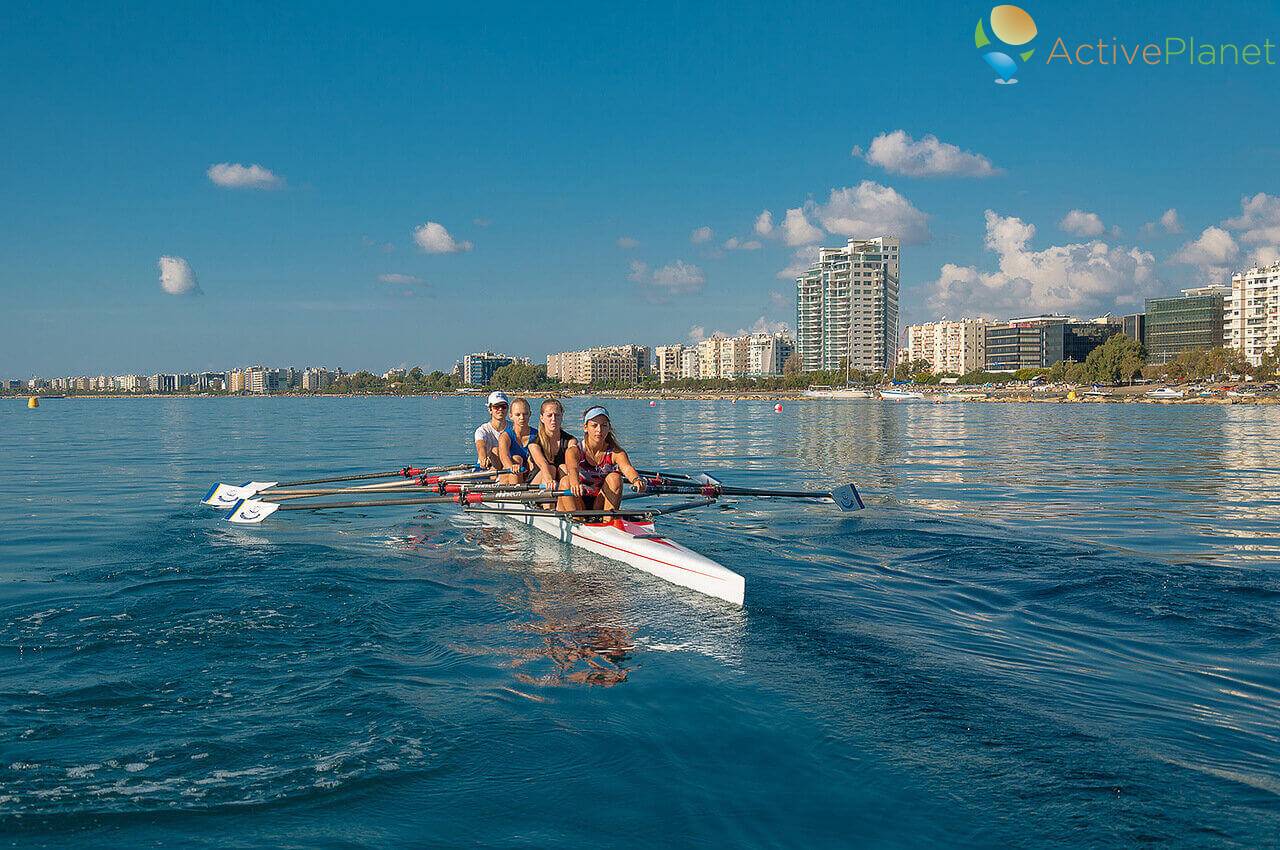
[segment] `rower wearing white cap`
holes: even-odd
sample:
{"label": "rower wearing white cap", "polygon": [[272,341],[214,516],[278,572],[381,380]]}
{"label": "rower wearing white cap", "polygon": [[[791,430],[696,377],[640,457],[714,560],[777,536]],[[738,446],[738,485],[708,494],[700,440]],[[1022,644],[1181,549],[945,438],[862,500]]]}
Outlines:
{"label": "rower wearing white cap", "polygon": [[489,422],[483,424],[476,429],[474,438],[477,457],[477,465],[485,469],[501,469],[502,464],[499,452],[500,436],[507,426],[507,414],[509,407],[509,399],[506,393],[495,390],[488,395],[488,409],[491,417]]}
{"label": "rower wearing white cap", "polygon": [[617,511],[620,507],[622,498],[622,484],[624,477],[636,492],[644,492],[645,480],[630,462],[627,452],[620,445],[612,428],[607,410],[602,406],[596,405],[586,409],[583,414],[584,436],[579,446],[570,448],[567,457],[567,475],[561,487],[573,491],[574,510],[585,510],[582,497],[585,486],[598,487],[598,493],[594,499],[593,510]]}

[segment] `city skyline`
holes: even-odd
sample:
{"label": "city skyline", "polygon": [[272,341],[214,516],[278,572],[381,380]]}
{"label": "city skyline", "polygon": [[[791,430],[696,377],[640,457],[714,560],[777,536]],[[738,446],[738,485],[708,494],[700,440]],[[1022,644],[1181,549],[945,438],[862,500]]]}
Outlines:
{"label": "city skyline", "polygon": [[[149,371],[158,362],[197,371],[227,362],[330,362],[361,370],[403,363],[449,371],[457,352],[490,348],[543,355],[631,338],[659,340],[794,324],[794,282],[818,248],[888,234],[903,241],[900,326],[939,316],[1133,312],[1148,298],[1210,282],[1277,255],[1280,227],[1271,116],[1248,109],[1270,93],[1280,69],[1173,65],[1156,69],[1026,68],[1021,85],[995,87],[965,41],[981,8],[908,5],[877,21],[878,37],[830,54],[808,51],[818,23],[852,15],[846,7],[812,3],[792,14],[727,15],[715,6],[638,17],[624,9],[558,16],[520,8],[442,14],[350,10],[309,26],[300,7],[265,16],[234,9],[178,23],[161,5],[125,16],[89,8],[68,21],[20,7],[1,36],[13,114],[26,122],[0,172],[9,202],[0,209],[1,374]],[[1098,3],[1031,8],[1041,32],[1081,42],[1101,30],[1133,43],[1154,30],[1212,35],[1221,41],[1280,30],[1280,12],[1266,4],[1242,4],[1240,15],[1138,2],[1121,14]],[[1247,120],[1250,133],[1220,131]],[[600,83],[583,89],[584,68]],[[343,64],[328,61],[340,41]]]}

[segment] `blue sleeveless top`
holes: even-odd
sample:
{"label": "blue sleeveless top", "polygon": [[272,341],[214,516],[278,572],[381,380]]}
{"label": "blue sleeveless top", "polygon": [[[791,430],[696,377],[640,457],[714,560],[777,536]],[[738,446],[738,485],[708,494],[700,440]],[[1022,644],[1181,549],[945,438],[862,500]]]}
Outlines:
{"label": "blue sleeveless top", "polygon": [[[513,458],[519,458],[527,462],[529,459],[529,451],[526,444],[522,444],[517,436],[513,425],[509,425],[504,431],[508,436],[511,444],[510,453]],[[528,438],[529,442],[533,442],[537,439],[538,433],[537,429],[531,428]]]}

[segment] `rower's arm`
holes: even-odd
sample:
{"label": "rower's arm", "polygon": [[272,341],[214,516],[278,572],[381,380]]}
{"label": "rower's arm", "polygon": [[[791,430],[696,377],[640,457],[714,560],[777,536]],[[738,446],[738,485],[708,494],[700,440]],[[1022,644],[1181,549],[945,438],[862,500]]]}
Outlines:
{"label": "rower's arm", "polygon": [[498,454],[503,469],[514,469],[516,464],[510,452],[511,444],[510,435],[504,430],[499,436]]}
{"label": "rower's arm", "polygon": [[535,441],[530,443],[528,447],[531,464],[549,477],[553,482],[558,480],[558,476],[545,456],[539,443]]}
{"label": "rower's arm", "polygon": [[490,467],[490,458],[484,441],[477,439],[475,443],[477,458],[477,465],[486,469]]}
{"label": "rower's arm", "polygon": [[634,467],[630,461],[628,454],[624,451],[614,451],[613,456],[623,476],[632,486],[636,491],[643,491],[645,488],[645,479]]}
{"label": "rower's arm", "polygon": [[576,441],[570,441],[565,453],[565,461],[566,473],[571,490],[582,485],[579,476],[580,454],[580,450]]}

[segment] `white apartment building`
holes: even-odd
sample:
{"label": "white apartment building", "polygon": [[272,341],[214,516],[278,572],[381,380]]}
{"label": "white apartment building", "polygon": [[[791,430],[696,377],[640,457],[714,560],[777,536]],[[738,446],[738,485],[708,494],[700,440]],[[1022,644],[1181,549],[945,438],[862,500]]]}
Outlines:
{"label": "white apartment building", "polygon": [[851,368],[867,371],[885,371],[893,368],[898,349],[898,318],[900,241],[891,237],[879,237],[868,240],[849,239],[844,248],[822,248],[816,261],[797,280],[797,330],[796,343],[803,369],[807,371],[839,369],[847,356]]}
{"label": "white apartment building", "polygon": [[1256,267],[1233,275],[1230,294],[1224,299],[1224,346],[1239,349],[1251,364],[1259,365],[1265,351],[1273,351],[1280,342],[1280,262],[1266,267]]}
{"label": "white apartment building", "polygon": [[928,361],[932,372],[936,374],[947,372],[959,375],[985,368],[986,351],[985,347],[986,327],[992,323],[985,319],[975,318],[956,321],[944,320],[909,326],[905,329],[905,346],[898,362]]}
{"label": "white apartment building", "polygon": [[795,351],[795,344],[787,334],[779,332],[772,334],[760,333],[749,336],[749,345],[747,374],[756,376],[773,375],[781,375],[787,360]]}
{"label": "white apartment building", "polygon": [[647,346],[624,345],[550,354],[547,358],[547,375],[566,383],[587,384],[610,380],[635,383],[642,376],[650,373],[650,350]]}
{"label": "white apartment building", "polygon": [[686,347],[681,355],[681,362],[680,377],[683,379],[697,379],[701,378],[699,353],[696,347]]}
{"label": "white apartment building", "polygon": [[665,383],[669,380],[677,380],[683,377],[682,370],[684,357],[687,347],[681,344],[658,346],[654,349],[655,370],[660,382]]}

